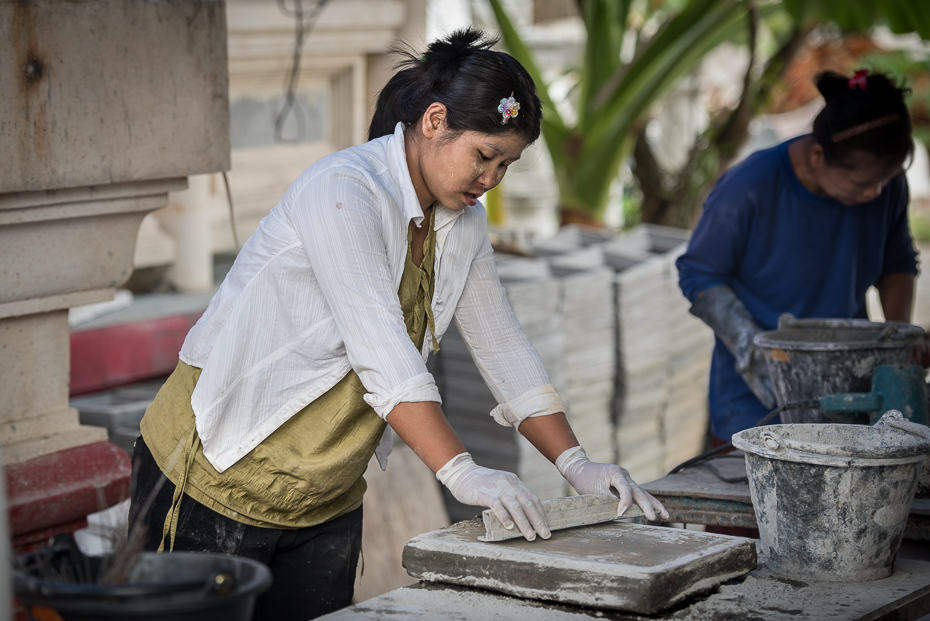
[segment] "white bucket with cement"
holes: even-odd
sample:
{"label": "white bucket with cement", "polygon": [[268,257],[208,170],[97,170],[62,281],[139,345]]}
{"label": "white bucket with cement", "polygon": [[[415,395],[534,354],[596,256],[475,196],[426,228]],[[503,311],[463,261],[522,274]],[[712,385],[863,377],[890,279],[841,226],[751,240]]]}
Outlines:
{"label": "white bucket with cement", "polygon": [[757,427],[734,434],[732,444],[745,452],[751,495],[767,565],[773,571],[800,580],[841,581],[866,581],[886,578],[892,574],[895,560],[925,460],[930,452],[930,439],[923,437],[925,427],[906,422],[896,411],[897,419],[891,420],[888,413],[876,426],[829,424],[788,424]]}

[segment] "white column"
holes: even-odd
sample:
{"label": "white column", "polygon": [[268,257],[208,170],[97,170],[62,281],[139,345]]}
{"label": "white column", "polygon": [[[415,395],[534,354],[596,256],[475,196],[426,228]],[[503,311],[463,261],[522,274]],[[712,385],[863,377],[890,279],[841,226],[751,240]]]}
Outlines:
{"label": "white column", "polygon": [[171,193],[168,208],[159,213],[162,224],[174,237],[176,244],[176,261],[168,273],[168,280],[181,292],[200,292],[209,290],[213,285],[213,258],[211,230],[211,207],[213,203],[222,202],[224,211],[228,213],[221,175],[194,175],[189,178],[189,189],[183,192]]}

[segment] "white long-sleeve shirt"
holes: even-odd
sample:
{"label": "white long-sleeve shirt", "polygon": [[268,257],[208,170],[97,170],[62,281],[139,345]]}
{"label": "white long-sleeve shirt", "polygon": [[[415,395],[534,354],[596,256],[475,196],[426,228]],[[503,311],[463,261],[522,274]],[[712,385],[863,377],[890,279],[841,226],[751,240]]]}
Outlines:
{"label": "white long-sleeve shirt", "polygon": [[[434,381],[424,364],[432,343],[428,334],[419,352],[408,336],[397,293],[405,263],[409,221],[419,226],[424,219],[405,161],[403,126],[399,122],[394,134],[326,156],[300,175],[246,243],[221,286],[183,344],[179,359],[202,370],[191,400],[205,456],[220,473],[244,456],[305,406],[330,389],[353,368],[366,389],[365,401],[384,419],[399,402],[442,401]],[[537,354],[518,324],[499,281],[486,229],[486,217],[481,204],[456,211],[437,205],[434,220],[436,235],[434,298],[432,304],[438,340],[454,319],[482,375],[500,405],[490,413],[501,425],[518,425],[526,418],[564,411],[564,407]],[[388,432],[378,452],[382,467],[390,448]]]}

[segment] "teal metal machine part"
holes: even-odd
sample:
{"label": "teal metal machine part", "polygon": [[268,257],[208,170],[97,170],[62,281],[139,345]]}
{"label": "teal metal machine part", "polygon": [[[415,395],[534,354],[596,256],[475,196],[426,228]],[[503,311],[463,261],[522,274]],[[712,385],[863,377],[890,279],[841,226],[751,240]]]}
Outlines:
{"label": "teal metal machine part", "polygon": [[909,420],[924,425],[930,424],[928,410],[924,369],[918,365],[897,364],[874,367],[872,378],[872,389],[870,393],[856,393],[828,395],[820,398],[820,408],[825,412],[841,413],[846,412],[852,413],[865,412],[870,413],[870,424],[874,424],[886,410],[897,409]]}

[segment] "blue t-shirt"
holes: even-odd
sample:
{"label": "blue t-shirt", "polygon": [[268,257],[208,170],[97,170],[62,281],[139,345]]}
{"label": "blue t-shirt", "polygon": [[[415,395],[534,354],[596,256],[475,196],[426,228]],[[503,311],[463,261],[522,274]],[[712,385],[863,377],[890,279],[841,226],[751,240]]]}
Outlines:
{"label": "blue t-shirt", "polygon": [[[692,303],[700,292],[721,284],[731,287],[762,329],[775,330],[779,316],[787,312],[799,318],[866,318],[865,291],[887,273],[917,273],[917,260],[907,221],[908,187],[903,173],[887,185],[877,199],[861,205],[847,206],[830,197],[814,195],[800,183],[789,161],[788,142],[755,153],[725,173],[705,201],[704,210],[685,253],[677,261],[682,292]],[[733,434],[754,425],[768,413],[735,370],[735,359],[718,338],[712,360],[709,394],[712,434],[726,440]]]}

